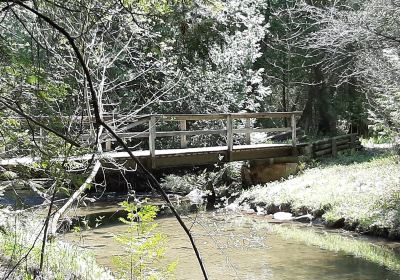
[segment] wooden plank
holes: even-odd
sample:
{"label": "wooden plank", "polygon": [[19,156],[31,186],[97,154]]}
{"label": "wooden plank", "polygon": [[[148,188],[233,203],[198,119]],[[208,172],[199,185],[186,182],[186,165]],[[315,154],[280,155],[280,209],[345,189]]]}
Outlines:
{"label": "wooden plank", "polygon": [[[182,135],[180,136],[181,148],[187,148],[187,145],[188,143],[186,135]],[[181,131],[186,131],[187,127],[187,122],[186,120],[182,120],[181,122],[180,120],[180,127]]]}
{"label": "wooden plank", "polygon": [[[352,135],[358,135],[356,134],[344,134],[346,135],[341,135],[333,137],[337,140],[342,139],[351,139]],[[330,143],[332,138],[328,138],[328,139],[319,140],[314,142],[315,145],[325,144]]]}
{"label": "wooden plank", "polygon": [[250,113],[241,113],[219,114],[173,114],[153,115],[159,119],[165,121],[169,121],[192,120],[221,120],[226,119],[229,114],[233,119],[261,118],[277,118],[290,117],[293,115],[298,116],[303,113],[300,111],[295,111],[293,112],[272,112]]}
{"label": "wooden plank", "polygon": [[[329,148],[333,145],[332,144],[333,139],[330,139],[332,140],[328,143],[324,144],[320,144],[316,145],[314,143],[315,149],[316,150],[322,150],[328,148]],[[337,145],[341,145],[344,144],[349,143],[350,139],[337,139],[335,138],[336,143]]]}
{"label": "wooden plank", "polygon": [[254,133],[259,132],[257,133],[280,132],[288,132],[292,131],[291,127],[279,127],[277,128],[255,128],[251,129],[246,128],[238,129],[233,129],[233,133],[238,133],[236,134],[243,133]]}
{"label": "wooden plank", "polygon": [[[329,149],[320,150],[315,152],[315,155],[318,156],[330,154],[334,153],[332,152],[332,148],[327,148]],[[344,145],[337,146],[337,152],[340,151],[346,150],[351,148],[350,144],[342,144]]]}
{"label": "wooden plank", "polygon": [[227,114],[165,114],[163,115],[157,115],[157,118],[163,121],[176,121],[187,120],[191,121],[204,120],[222,120],[226,119]]}
{"label": "wooden plank", "polygon": [[[185,135],[185,136],[194,135],[223,135],[221,136],[227,135],[227,130],[225,129],[219,129],[217,130],[209,130],[187,131],[164,131],[160,132],[160,131],[156,132],[157,137],[173,137]],[[249,130],[245,128],[243,129],[232,129],[232,133],[234,134],[245,133],[268,132],[272,132],[291,131],[291,129],[289,128],[277,128],[255,129],[251,129]],[[121,134],[126,138],[144,138],[146,134],[144,132],[143,135],[139,135],[135,136],[135,134]]]}
{"label": "wooden plank", "polygon": [[299,116],[303,113],[300,111],[295,111],[293,112],[271,112],[251,113],[233,113],[231,114],[233,119],[237,119],[254,118],[259,118],[257,119],[266,118],[278,118],[291,117],[292,115]]}
{"label": "wooden plank", "polygon": [[[156,131],[156,137],[176,137],[184,135],[184,136],[195,135],[226,135],[226,131],[225,129],[222,129],[218,130],[210,130],[188,131]],[[133,138],[148,138],[149,136],[149,132],[128,132],[126,133],[118,133],[117,135],[122,138],[126,139]],[[108,135],[101,138],[101,141],[108,141],[106,140],[110,138]],[[112,140],[113,143],[116,140]],[[254,132],[258,132],[258,129],[257,131]]]}
{"label": "wooden plank", "polygon": [[261,149],[267,149],[284,147],[287,148],[291,148],[291,144],[253,144],[251,145],[237,145],[233,147],[233,150],[244,150]]}
{"label": "wooden plank", "polygon": [[157,137],[172,137],[186,135],[202,135],[215,134],[226,135],[226,130],[222,129],[220,130],[208,130],[190,131],[169,131],[157,132]]}

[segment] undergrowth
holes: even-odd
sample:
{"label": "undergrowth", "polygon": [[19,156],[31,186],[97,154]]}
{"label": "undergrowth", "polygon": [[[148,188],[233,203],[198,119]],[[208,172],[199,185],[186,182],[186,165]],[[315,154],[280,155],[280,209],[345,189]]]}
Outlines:
{"label": "undergrowth", "polygon": [[[3,263],[6,273],[19,263],[15,270],[7,279],[34,279],[38,270],[41,248],[42,224],[34,219],[21,216],[16,216],[13,214],[11,219],[6,220],[7,212],[4,210],[0,213],[1,217],[2,231],[0,231],[0,254],[7,263]],[[98,265],[94,256],[87,251],[70,244],[57,240],[52,240],[47,244],[44,262],[44,268],[40,275],[40,279],[62,280],[67,279],[98,280],[109,280],[114,279],[110,271]]]}

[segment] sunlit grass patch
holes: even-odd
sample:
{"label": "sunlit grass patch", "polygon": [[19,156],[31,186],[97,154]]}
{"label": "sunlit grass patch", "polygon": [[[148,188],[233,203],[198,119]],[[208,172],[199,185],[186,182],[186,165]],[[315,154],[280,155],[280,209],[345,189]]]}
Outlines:
{"label": "sunlit grass patch", "polygon": [[350,225],[360,231],[368,231],[377,229],[385,229],[389,235],[400,236],[400,170],[399,157],[394,155],[388,155],[369,159],[365,161],[350,164],[346,159],[337,159],[328,164],[323,164],[313,168],[307,169],[301,174],[288,180],[256,186],[249,190],[243,192],[236,203],[241,204],[262,205],[265,209],[272,205],[277,206],[288,205],[293,213],[302,215],[306,211],[322,216],[328,223],[344,218],[346,225]]}

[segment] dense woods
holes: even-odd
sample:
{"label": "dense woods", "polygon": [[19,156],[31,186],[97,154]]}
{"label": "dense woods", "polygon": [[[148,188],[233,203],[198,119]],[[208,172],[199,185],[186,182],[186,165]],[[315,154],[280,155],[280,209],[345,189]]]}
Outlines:
{"label": "dense woods", "polygon": [[[43,228],[36,234],[41,237],[42,246],[34,276],[45,275],[43,264],[46,244],[60,227],[60,222],[68,208],[75,204],[90,187],[103,192],[106,184],[95,180],[97,173],[116,169],[124,177],[125,172],[133,170],[111,159],[101,159],[105,148],[117,151],[146,150],[149,143],[136,139],[122,139],[118,135],[125,132],[135,132],[136,126],[131,125],[139,115],[156,114],[188,114],[281,112],[303,111],[297,123],[304,141],[350,133],[366,138],[372,137],[381,141],[399,141],[400,123],[400,0],[117,0],[0,0],[0,159],[28,157],[37,159],[33,164],[12,168],[0,166],[0,179],[6,183],[0,185],[0,197],[7,188],[23,183],[43,198],[47,216],[41,222]],[[132,158],[147,177],[147,184],[162,196],[179,221],[179,216],[161,184],[132,154]],[[220,145],[226,137],[198,135],[191,138],[191,146]],[[219,128],[222,122],[191,121],[192,128]],[[290,126],[290,119],[266,121],[270,127]],[[191,241],[206,279],[207,276],[189,229],[181,223]],[[8,218],[0,218],[0,230],[9,218],[9,208],[1,204],[0,209]],[[174,143],[166,139],[155,143],[160,147],[176,148]],[[46,178],[46,183],[39,187],[28,180],[33,177]],[[89,154],[91,159],[77,162],[67,159]],[[59,195],[69,197],[59,204],[55,203]],[[134,197],[135,190],[129,188],[128,193]],[[111,138],[115,139],[112,146],[106,142]],[[160,123],[161,127],[168,129],[168,123]],[[155,217],[156,210],[149,215]]]}
{"label": "dense woods", "polygon": [[[336,129],[370,135],[374,133],[389,133],[396,130],[398,115],[398,78],[398,3],[394,1],[209,1],[155,1],[94,1],[82,3],[73,1],[62,3],[47,1],[3,1],[1,28],[1,79],[3,118],[23,112],[30,116],[48,116],[51,120],[45,121],[62,134],[77,137],[83,130],[75,120],[80,116],[90,116],[94,114],[90,101],[89,91],[94,90],[99,101],[100,114],[133,115],[151,113],[182,113],[284,111],[303,110],[300,126],[310,134],[336,134]],[[14,124],[2,122],[2,132],[4,141],[18,130],[6,129]],[[74,41],[75,51],[64,32]],[[82,63],[87,67],[88,73],[82,68]],[[91,147],[93,139],[86,144]],[[32,131],[38,128],[32,124]]]}

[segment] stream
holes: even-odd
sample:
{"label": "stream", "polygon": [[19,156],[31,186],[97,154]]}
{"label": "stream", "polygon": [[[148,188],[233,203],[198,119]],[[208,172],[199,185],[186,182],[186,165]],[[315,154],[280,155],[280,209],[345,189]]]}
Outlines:
{"label": "stream", "polygon": [[[373,263],[341,253],[336,253],[286,240],[275,234],[265,230],[258,229],[257,224],[267,222],[259,219],[232,213],[220,212],[201,212],[190,214],[184,217],[185,222],[191,229],[204,260],[210,279],[268,279],[275,280],[294,279],[305,280],[330,279],[389,280],[400,279],[399,275]],[[97,205],[79,209],[79,215],[86,214],[89,220],[99,216],[105,216],[101,224],[97,227],[79,232],[71,232],[64,235],[66,239],[92,251],[100,264],[114,269],[110,257],[122,253],[122,247],[114,240],[114,236],[123,233],[128,227],[117,221],[116,206]],[[169,215],[161,214],[156,220],[159,226],[158,230],[166,234],[168,239],[165,264],[178,260],[178,264],[175,273],[177,280],[189,280],[203,279],[201,272],[188,238],[175,219]]]}

